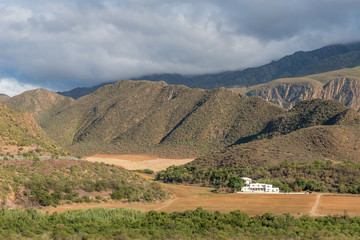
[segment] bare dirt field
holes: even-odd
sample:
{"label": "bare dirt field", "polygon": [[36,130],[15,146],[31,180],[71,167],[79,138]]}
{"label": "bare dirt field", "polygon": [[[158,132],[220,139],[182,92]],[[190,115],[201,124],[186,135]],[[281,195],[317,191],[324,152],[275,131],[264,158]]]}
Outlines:
{"label": "bare dirt field", "polygon": [[212,211],[227,212],[238,210],[248,213],[250,215],[261,215],[267,212],[278,214],[289,212],[292,214],[297,215],[309,214],[313,205],[314,195],[290,195],[256,194],[235,194],[209,195],[202,195],[179,199],[175,200],[169,205],[159,209],[158,210],[169,212],[178,211],[193,210],[199,207]]}
{"label": "bare dirt field", "polygon": [[328,214],[332,215],[339,214],[341,215],[345,213],[351,216],[360,216],[360,196],[358,195],[322,195],[321,198],[317,213],[321,215],[328,215]]}
{"label": "bare dirt field", "polygon": [[112,155],[108,155],[98,154],[90,157],[85,157],[86,160],[93,162],[103,162],[108,164],[112,164],[123,167],[129,170],[150,169],[154,171],[158,171],[163,170],[170,166],[174,165],[176,166],[186,164],[194,159],[169,159],[154,157],[146,155],[134,155],[130,154]]}

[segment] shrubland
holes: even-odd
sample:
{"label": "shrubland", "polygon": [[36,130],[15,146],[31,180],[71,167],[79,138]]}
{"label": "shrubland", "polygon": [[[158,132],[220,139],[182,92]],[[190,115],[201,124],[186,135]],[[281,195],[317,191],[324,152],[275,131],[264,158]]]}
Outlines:
{"label": "shrubland", "polygon": [[149,182],[137,175],[129,171],[119,167],[97,163],[92,163],[82,160],[71,160],[59,159],[43,160],[35,159],[33,160],[4,160],[0,161],[0,183],[2,204],[6,206],[11,206],[13,205],[29,207],[36,206],[45,206],[76,202],[106,201],[110,199],[120,200],[129,202],[138,201],[151,202],[166,199],[168,195],[161,187],[159,183],[153,182]]}
{"label": "shrubland", "polygon": [[193,211],[168,213],[151,211],[145,212],[129,209],[116,209],[112,210],[99,208],[84,210],[76,210],[59,213],[47,214],[30,209],[23,211],[14,211],[4,210],[0,211],[0,239],[7,239],[358,239],[360,235],[360,218],[343,215],[312,218],[306,215],[297,218],[289,214],[276,215],[269,213],[259,216],[249,217],[246,213],[235,211],[229,213],[211,212],[199,208]]}

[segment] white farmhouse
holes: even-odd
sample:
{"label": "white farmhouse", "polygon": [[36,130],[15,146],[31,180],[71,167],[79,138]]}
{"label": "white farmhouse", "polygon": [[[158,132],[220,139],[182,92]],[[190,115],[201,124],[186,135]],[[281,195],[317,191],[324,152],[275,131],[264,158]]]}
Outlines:
{"label": "white farmhouse", "polygon": [[242,192],[246,192],[263,193],[279,193],[279,188],[275,188],[270,184],[256,183],[252,183],[252,179],[248,178],[242,178],[244,181],[246,185],[247,186],[242,187],[241,190]]}

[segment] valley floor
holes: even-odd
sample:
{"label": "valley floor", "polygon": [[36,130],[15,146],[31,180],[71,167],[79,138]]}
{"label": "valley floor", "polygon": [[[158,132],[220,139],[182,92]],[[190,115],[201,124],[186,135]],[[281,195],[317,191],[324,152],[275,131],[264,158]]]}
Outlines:
{"label": "valley floor", "polygon": [[97,154],[93,156],[85,157],[86,160],[93,162],[103,162],[109,164],[113,164],[130,170],[149,169],[155,171],[165,170],[167,167],[175,165],[176,166],[183,165],[195,159],[169,159],[154,157],[146,155],[137,155],[129,154],[111,155]]}
{"label": "valley floor", "polygon": [[[278,214],[286,213],[288,212],[296,216],[307,214],[313,216],[322,216],[338,214],[341,215],[345,213],[351,216],[360,216],[360,205],[359,203],[360,195],[323,193],[303,194],[238,194],[234,193],[230,194],[216,194],[211,192],[211,188],[170,184],[162,184],[166,190],[173,194],[172,198],[164,202],[151,204],[147,203],[125,203],[117,201],[113,201],[98,203],[86,203],[67,205],[62,205],[55,207],[45,207],[40,210],[51,213],[77,209],[84,209],[96,207],[115,208],[125,207],[148,211],[152,210],[169,212],[189,210],[195,210],[198,206],[211,211],[229,212],[235,210],[240,210],[252,216],[257,215],[261,215],[267,212]],[[110,158],[113,164],[118,165],[118,161],[122,161],[120,165],[130,169],[139,169],[150,168],[149,161],[154,160],[158,161],[158,158],[152,158],[148,156],[141,155],[137,157],[136,155],[113,155],[109,156],[103,155],[97,155],[88,159],[100,161],[102,157],[105,163],[109,163]],[[161,165],[157,165],[153,162],[153,170],[161,170],[166,168],[165,164],[160,160]],[[171,165],[182,162],[182,164],[190,159],[176,160],[172,159]],[[150,180],[154,175],[140,174]]]}

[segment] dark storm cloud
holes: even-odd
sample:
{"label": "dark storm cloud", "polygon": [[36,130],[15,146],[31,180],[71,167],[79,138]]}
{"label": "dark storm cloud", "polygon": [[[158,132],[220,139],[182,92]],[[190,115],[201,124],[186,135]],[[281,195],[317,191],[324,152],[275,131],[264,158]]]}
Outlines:
{"label": "dark storm cloud", "polygon": [[360,2],[351,0],[336,1],[332,0],[280,0],[270,1],[266,0],[220,1],[210,0],[184,1],[147,0],[79,1],[12,0],[14,1],[0,1],[0,91],[12,82],[28,83],[27,88],[34,86],[42,86],[57,89],[64,89],[76,86],[91,85],[104,81],[133,77],[151,73],[172,72],[185,73],[198,73],[237,69],[264,64],[269,61],[299,50],[309,50],[329,44],[360,40],[359,17]]}

